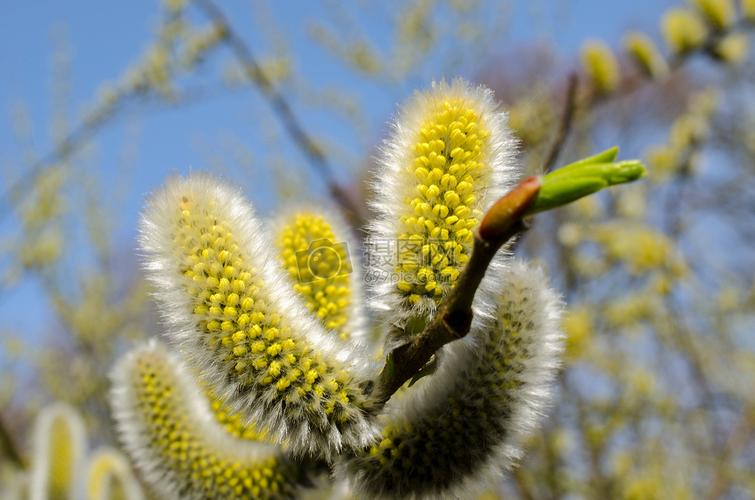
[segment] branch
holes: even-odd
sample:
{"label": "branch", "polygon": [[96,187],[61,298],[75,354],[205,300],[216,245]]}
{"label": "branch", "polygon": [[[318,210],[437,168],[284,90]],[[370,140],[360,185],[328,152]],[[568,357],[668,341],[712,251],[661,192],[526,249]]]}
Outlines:
{"label": "branch", "polygon": [[23,468],[25,464],[23,459],[17,447],[16,446],[11,434],[7,428],[1,416],[0,417],[0,446],[6,453],[9,459],[19,467]]}
{"label": "branch", "polygon": [[450,342],[463,338],[469,331],[473,317],[472,305],[474,297],[489,265],[498,250],[513,237],[526,228],[523,218],[529,205],[533,203],[540,189],[541,181],[540,177],[530,177],[521,182],[517,187],[495,203],[485,216],[475,236],[471,257],[461,274],[458,283],[445,298],[434,317],[421,333],[392,350],[387,356],[385,365],[378,378],[371,394],[371,404],[368,411],[378,412],[393,394],[408,380],[423,368],[437,350]]}
{"label": "branch", "polygon": [[11,213],[14,203],[21,195],[30,191],[36,179],[57,162],[66,160],[76,150],[76,146],[90,137],[105,120],[86,120],[66,137],[49,153],[32,164],[30,168],[7,189],[0,196],[0,207],[8,207],[8,210],[0,210],[0,223]]}
{"label": "branch", "polygon": [[305,130],[288,102],[273,84],[261,68],[249,47],[244,41],[232,28],[225,15],[212,0],[194,0],[194,2],[224,33],[223,39],[242,65],[248,77],[257,84],[258,88],[282,123],[286,131],[294,143],[308,160],[313,169],[324,179],[334,199],[342,209],[347,217],[355,227],[362,227],[364,218],[362,211],[343,187],[336,181],[333,168],[326,157]]}
{"label": "branch", "polygon": [[548,172],[554,168],[566,141],[570,133],[576,109],[577,100],[578,78],[576,73],[572,73],[569,78],[567,86],[566,97],[560,125],[554,142],[544,163],[544,173]]}

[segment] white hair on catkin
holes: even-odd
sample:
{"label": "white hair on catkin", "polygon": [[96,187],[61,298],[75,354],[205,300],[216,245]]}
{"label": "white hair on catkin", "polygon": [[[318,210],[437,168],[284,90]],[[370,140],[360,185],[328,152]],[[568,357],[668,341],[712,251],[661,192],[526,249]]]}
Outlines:
{"label": "white hair on catkin", "polygon": [[126,500],[143,500],[145,496],[139,483],[132,470],[131,465],[126,456],[118,450],[110,447],[101,447],[93,452],[88,459],[86,467],[86,479],[80,483],[81,489],[77,498],[92,500],[109,500],[115,498]]}
{"label": "white hair on catkin", "polygon": [[[309,285],[311,280],[321,286],[309,293],[314,295],[320,292],[327,301],[330,287],[334,285],[348,290],[348,305],[343,306],[334,304],[335,313],[343,318],[344,323],[331,328],[324,324],[325,328],[338,335],[344,342],[350,342],[369,347],[367,316],[365,312],[362,267],[362,263],[359,254],[362,245],[354,238],[353,231],[344,217],[333,206],[304,202],[286,204],[269,222],[270,233],[274,238],[279,254],[279,258],[283,260],[282,252],[293,250],[300,254],[309,254],[308,250],[316,251],[314,246],[324,239],[332,239],[332,245],[326,249],[329,255],[333,253],[330,249],[344,250],[345,259],[338,263],[339,269],[332,269],[332,277],[304,276],[309,269],[299,269],[305,263],[297,261],[295,272],[291,269],[289,259],[282,265],[299,297],[307,306],[318,321],[327,324],[330,314],[324,318],[318,316],[316,306],[301,285]],[[297,223],[307,224],[306,234],[297,234],[299,243],[307,243],[307,248],[291,248],[292,242],[283,240],[286,229],[290,232]],[[325,233],[331,233],[333,238],[325,238]]]}
{"label": "white hair on catkin", "polygon": [[161,498],[220,499],[264,498],[293,498],[301,478],[299,467],[287,460],[276,445],[234,438],[218,423],[211,412],[208,401],[185,366],[160,343],[153,340],[139,346],[124,356],[116,365],[112,374],[111,404],[120,441],[149,485]]}
{"label": "white hair on catkin", "polygon": [[77,487],[77,482],[80,476],[87,447],[87,440],[85,426],[81,416],[76,409],[65,403],[58,402],[45,407],[38,415],[33,428],[33,450],[30,479],[30,500],[45,500],[50,497],[72,497]]}
{"label": "white hair on catkin", "polygon": [[549,288],[542,271],[514,261],[500,279],[500,289],[492,319],[476,319],[469,334],[465,338],[444,346],[437,372],[420,380],[401,397],[389,402],[381,419],[384,426],[381,440],[355,457],[345,459],[337,466],[337,474],[350,480],[359,498],[466,498],[513,466],[520,456],[522,442],[538,425],[551,399],[551,385],[558,368],[562,336],[559,327],[562,304],[556,293]]}
{"label": "white hair on catkin", "polygon": [[366,445],[375,434],[374,423],[361,408],[365,398],[360,385],[373,374],[366,357],[360,349],[340,342],[314,319],[295,295],[272,251],[274,247],[253,209],[238,191],[206,175],[194,175],[184,178],[171,178],[165,187],[150,198],[140,223],[140,242],[148,278],[154,286],[169,338],[178,346],[188,363],[196,368],[215,393],[248,421],[268,430],[270,438],[286,443],[291,453],[329,458],[347,448],[357,449]]}
{"label": "white hair on catkin", "polygon": [[[417,93],[402,106],[392,124],[390,135],[381,148],[377,168],[373,175],[371,207],[375,213],[375,219],[370,226],[367,248],[378,254],[393,244],[391,251],[398,256],[398,246],[416,237],[424,243],[438,241],[447,244],[459,244],[458,250],[444,248],[456,257],[444,270],[441,265],[430,264],[437,285],[432,293],[417,289],[428,279],[400,270],[395,259],[382,258],[378,255],[371,259],[368,277],[376,300],[370,302],[376,309],[390,316],[390,321],[402,327],[411,318],[429,318],[435,313],[438,301],[450,290],[472,248],[472,232],[486,210],[513,186],[519,174],[516,165],[517,144],[507,124],[507,115],[495,101],[492,90],[457,78],[450,83],[443,81],[434,84],[428,92]],[[469,112],[475,128],[442,114],[439,106],[449,102],[460,102],[454,116]],[[504,265],[505,250],[493,261],[491,273],[501,273]],[[433,249],[430,257],[442,254],[443,248]],[[408,284],[403,277],[410,275]]]}

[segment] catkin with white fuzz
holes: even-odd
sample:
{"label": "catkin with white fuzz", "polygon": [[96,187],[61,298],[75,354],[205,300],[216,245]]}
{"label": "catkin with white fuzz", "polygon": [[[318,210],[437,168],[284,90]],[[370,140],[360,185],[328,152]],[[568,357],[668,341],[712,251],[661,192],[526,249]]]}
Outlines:
{"label": "catkin with white fuzz", "polygon": [[292,453],[329,457],[345,448],[359,448],[369,441],[374,431],[371,420],[362,409],[365,398],[361,386],[371,376],[361,354],[326,331],[309,313],[292,289],[272,250],[273,246],[252,208],[237,191],[207,176],[193,175],[186,178],[174,178],[161,190],[152,196],[142,217],[140,241],[148,277],[154,285],[163,316],[168,324],[168,334],[214,392],[235,412],[267,431],[272,440],[286,443]]}
{"label": "catkin with white fuzz", "polygon": [[86,433],[84,423],[80,415],[75,409],[64,403],[54,403],[41,411],[36,420],[33,432],[33,445],[32,468],[30,478],[30,500],[66,499],[74,496],[82,468],[87,445]]}
{"label": "catkin with white fuzz", "polygon": [[428,92],[415,94],[401,109],[392,127],[391,133],[383,148],[378,169],[375,173],[373,206],[376,216],[367,245],[370,252],[368,281],[374,283],[378,308],[390,312],[394,322],[407,324],[411,318],[420,318],[420,324],[434,314],[438,304],[454,286],[471,253],[474,237],[473,233],[484,213],[513,183],[517,175],[514,164],[515,142],[508,127],[506,115],[495,102],[491,90],[457,79],[450,83],[436,83]]}
{"label": "catkin with white fuzz", "polygon": [[150,341],[129,352],[117,365],[113,373],[113,385],[111,403],[116,424],[122,443],[147,483],[164,498],[217,499],[243,499],[248,498],[271,499],[294,498],[301,477],[300,468],[283,456],[280,448],[270,444],[239,439],[231,435],[215,420],[205,396],[199,389],[186,367],[162,345],[155,341]]}
{"label": "catkin with white fuzz", "polygon": [[138,481],[134,475],[128,460],[120,451],[105,447],[96,451],[89,457],[86,469],[86,476],[83,486],[84,490],[80,494],[79,498],[87,500],[144,500],[144,494]]}
{"label": "catkin with white fuzz", "polygon": [[410,498],[467,497],[475,487],[484,487],[488,473],[498,474],[519,459],[521,442],[537,425],[551,394],[550,385],[557,369],[562,336],[559,330],[560,302],[555,293],[548,288],[541,272],[521,263],[513,263],[502,278],[502,290],[495,300],[493,321],[477,321],[468,336],[443,348],[437,372],[422,379],[397,400],[388,402],[381,439],[355,457],[346,460],[338,466],[341,475],[349,479],[361,497],[380,498]]}

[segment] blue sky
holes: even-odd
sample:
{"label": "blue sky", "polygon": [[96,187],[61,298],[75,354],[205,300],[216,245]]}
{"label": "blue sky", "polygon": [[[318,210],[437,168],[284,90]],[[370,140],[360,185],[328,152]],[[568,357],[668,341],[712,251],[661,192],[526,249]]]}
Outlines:
{"label": "blue sky", "polygon": [[[101,2],[78,0],[38,2],[6,2],[0,22],[0,60],[4,73],[0,81],[0,182],[4,192],[9,172],[17,173],[26,155],[23,147],[14,137],[11,113],[21,104],[28,112],[33,132],[34,152],[42,155],[51,149],[50,126],[53,111],[51,70],[56,47],[64,40],[71,57],[69,100],[72,123],[103,81],[116,80],[127,66],[136,60],[150,39],[158,22],[159,5],[156,0],[134,0],[126,2]],[[84,171],[96,175],[109,209],[116,214],[115,241],[126,253],[132,250],[138,213],[145,195],[160,185],[168,174],[206,167],[210,159],[229,157],[228,142],[240,142],[252,155],[252,170],[224,169],[221,174],[242,186],[264,213],[274,208],[273,187],[267,163],[271,157],[265,146],[268,137],[281,135],[260,96],[249,89],[210,98],[179,109],[152,110],[119,118],[96,135],[94,152]],[[226,1],[221,3],[236,27],[261,55],[271,49],[260,24],[270,19],[294,55],[294,69],[298,77],[322,89],[334,84],[350,90],[363,105],[370,132],[367,142],[331,113],[293,101],[308,130],[324,131],[328,139],[341,145],[348,154],[337,163],[338,173],[346,178],[364,149],[379,141],[383,124],[389,119],[397,104],[412,91],[411,85],[426,85],[434,78],[457,76],[432,64],[410,85],[379,85],[352,74],[324,49],[312,43],[307,31],[314,21],[329,19],[320,2],[270,2],[269,12],[255,11],[258,2]],[[665,9],[680,2],[669,0],[608,1],[604,0],[521,0],[505,4],[492,2],[484,8],[492,11],[509,6],[509,28],[499,44],[515,46],[538,42],[550,44],[566,60],[573,60],[584,39],[598,37],[617,47],[626,29],[642,29],[658,37],[658,20]],[[46,314],[27,314],[36,303],[37,284],[29,283],[0,298],[0,315],[10,324],[22,324],[31,332],[38,331],[51,321]],[[357,19],[374,45],[380,47],[389,37],[391,11],[386,8],[378,18]],[[116,174],[120,159],[131,147],[137,152],[128,172]],[[12,220],[0,223],[0,234],[4,240],[18,229]],[[474,54],[469,55],[471,63],[460,68],[463,77],[476,70]],[[313,195],[323,194],[323,186],[313,181]],[[293,162],[303,161],[294,152],[285,154]],[[281,148],[293,150],[284,138],[277,142]]]}

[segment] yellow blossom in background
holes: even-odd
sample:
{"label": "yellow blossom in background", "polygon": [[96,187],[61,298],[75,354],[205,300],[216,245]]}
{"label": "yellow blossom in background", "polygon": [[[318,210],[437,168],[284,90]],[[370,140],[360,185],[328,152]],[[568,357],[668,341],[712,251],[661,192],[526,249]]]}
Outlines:
{"label": "yellow blossom in background", "polygon": [[755,21],[755,0],[741,0],[741,7],[742,13],[745,19],[749,21]]}
{"label": "yellow blossom in background", "polygon": [[606,254],[611,258],[626,263],[631,273],[639,274],[665,267],[674,267],[676,260],[676,256],[672,242],[663,234],[648,227],[633,225],[629,226],[617,223],[596,227],[591,236],[605,247]]}
{"label": "yellow blossom in background", "polygon": [[587,306],[571,307],[562,320],[562,326],[566,339],[565,346],[566,358],[573,360],[581,357],[590,344],[592,339],[593,321],[591,310]]}
{"label": "yellow blossom in background", "polygon": [[667,45],[670,51],[675,54],[682,54],[698,48],[702,45],[707,35],[707,31],[704,24],[696,14],[688,9],[678,8],[668,10],[662,20],[662,31]]}
{"label": "yellow blossom in background", "polygon": [[735,15],[735,8],[732,0],[692,0],[692,3],[710,26],[716,30],[722,30],[728,27],[734,21]]}
{"label": "yellow blossom in background", "polygon": [[651,166],[649,170],[651,178],[658,179],[662,179],[666,177],[676,169],[679,159],[679,153],[676,148],[668,145],[661,146],[656,146],[650,149],[647,154],[648,164]]}
{"label": "yellow blossom in background", "polygon": [[631,327],[643,321],[650,319],[654,315],[655,308],[653,296],[649,294],[636,294],[634,295],[627,295],[617,299],[607,305],[604,312],[604,315],[610,327],[615,328]]}
{"label": "yellow blossom in background", "polygon": [[734,33],[726,36],[715,44],[713,50],[716,56],[726,63],[737,64],[742,62],[747,58],[749,47],[749,38],[747,34],[741,33]]}
{"label": "yellow blossom in background", "polygon": [[585,43],[581,51],[581,59],[583,68],[589,80],[595,89],[600,93],[609,93],[615,90],[619,83],[620,74],[618,63],[612,51],[605,43],[596,40],[592,40]]}
{"label": "yellow blossom in background", "polygon": [[667,75],[669,70],[668,65],[666,61],[653,42],[646,34],[633,32],[624,37],[624,46],[627,52],[640,69],[647,75],[653,78],[661,78]]}

